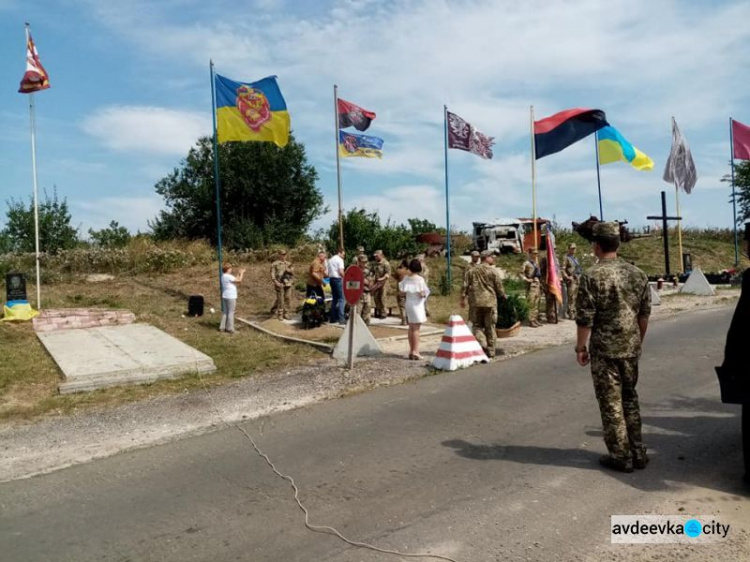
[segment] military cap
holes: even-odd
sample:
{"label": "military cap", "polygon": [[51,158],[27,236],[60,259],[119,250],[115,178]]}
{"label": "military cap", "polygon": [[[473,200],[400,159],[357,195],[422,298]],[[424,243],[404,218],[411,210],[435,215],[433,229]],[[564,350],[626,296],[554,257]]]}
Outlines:
{"label": "military cap", "polygon": [[476,257],[480,256],[480,252],[476,250],[475,250],[471,252],[471,256]]}
{"label": "military cap", "polygon": [[357,249],[358,254],[363,254],[365,252],[365,248],[362,246],[358,246]]}
{"label": "military cap", "polygon": [[539,252],[537,248],[533,248],[529,250],[532,254],[538,254]]}
{"label": "military cap", "polygon": [[599,237],[612,238],[619,237],[620,233],[620,227],[619,223],[615,222],[606,222],[602,221],[597,223],[593,226],[592,231],[594,237]]}
{"label": "military cap", "polygon": [[570,245],[569,243],[568,249],[576,249],[577,247],[575,243],[571,243]]}
{"label": "military cap", "polygon": [[485,251],[481,252],[481,257],[495,256],[494,255],[494,251],[492,250],[483,250]]}
{"label": "military cap", "polygon": [[282,255],[286,255],[287,254],[287,250],[285,249],[281,249],[279,253]]}
{"label": "military cap", "polygon": [[361,262],[367,262],[368,260],[368,259],[367,255],[363,254],[360,254],[357,259]]}

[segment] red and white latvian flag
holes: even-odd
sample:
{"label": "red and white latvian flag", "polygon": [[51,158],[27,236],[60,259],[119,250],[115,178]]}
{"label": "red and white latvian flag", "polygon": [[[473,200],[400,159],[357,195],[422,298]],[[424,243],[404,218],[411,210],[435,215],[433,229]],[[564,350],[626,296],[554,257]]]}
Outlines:
{"label": "red and white latvian flag", "polygon": [[20,84],[19,93],[31,93],[50,88],[49,77],[40,60],[34,43],[29,31],[27,34],[27,55],[26,70]]}

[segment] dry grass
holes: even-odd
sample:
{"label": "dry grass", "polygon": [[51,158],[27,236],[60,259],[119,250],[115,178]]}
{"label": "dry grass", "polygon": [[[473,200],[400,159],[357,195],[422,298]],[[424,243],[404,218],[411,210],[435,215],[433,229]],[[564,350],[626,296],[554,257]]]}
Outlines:
{"label": "dry grass", "polygon": [[[249,329],[241,329],[233,337],[218,332],[219,313],[199,318],[185,318],[187,299],[180,294],[181,288],[191,288],[192,277],[186,274],[182,287],[175,280],[155,277],[119,279],[102,283],[86,283],[81,280],[45,286],[43,296],[46,308],[97,307],[130,309],[135,313],[138,321],[152,324],[212,357],[219,371],[203,379],[210,384],[218,384],[237,377],[248,376],[275,369],[304,364],[322,358],[321,354],[308,346],[288,344]],[[20,324],[0,323],[0,355],[3,359],[0,375],[0,420],[28,418],[47,413],[68,413],[82,409],[100,407],[172,393],[194,388],[201,384],[199,378],[190,376],[174,381],[164,381],[142,386],[114,388],[88,393],[61,396],[56,393],[60,377],[56,366],[36,337],[30,323]]]}

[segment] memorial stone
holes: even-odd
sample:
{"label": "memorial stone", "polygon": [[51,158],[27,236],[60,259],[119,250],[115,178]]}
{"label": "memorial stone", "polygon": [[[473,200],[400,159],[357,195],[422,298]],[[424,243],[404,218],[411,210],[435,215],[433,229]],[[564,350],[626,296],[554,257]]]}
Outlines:
{"label": "memorial stone", "polygon": [[15,301],[27,301],[26,282],[25,275],[21,273],[10,273],[6,275],[6,302]]}

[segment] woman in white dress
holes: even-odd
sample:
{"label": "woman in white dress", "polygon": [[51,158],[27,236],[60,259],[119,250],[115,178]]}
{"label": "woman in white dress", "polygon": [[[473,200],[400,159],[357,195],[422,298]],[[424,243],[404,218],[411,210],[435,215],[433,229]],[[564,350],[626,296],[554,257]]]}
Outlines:
{"label": "woman in white dress", "polygon": [[405,299],[406,316],[408,324],[409,359],[414,360],[418,360],[422,359],[419,353],[419,337],[420,327],[422,323],[426,322],[425,301],[429,293],[429,289],[425,281],[419,274],[422,270],[420,260],[414,259],[409,262],[409,272],[399,283],[399,292]]}

